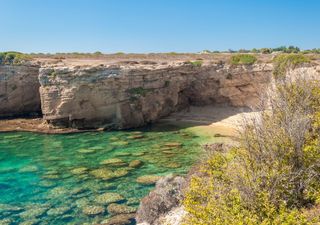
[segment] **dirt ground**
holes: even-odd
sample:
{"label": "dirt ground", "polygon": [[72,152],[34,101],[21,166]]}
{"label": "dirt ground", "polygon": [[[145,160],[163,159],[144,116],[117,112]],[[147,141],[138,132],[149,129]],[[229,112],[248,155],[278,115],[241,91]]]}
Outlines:
{"label": "dirt ground", "polygon": [[[167,64],[173,62],[183,62],[201,60],[205,62],[219,63],[220,62],[229,62],[232,54],[228,53],[204,54],[198,54],[176,53],[161,53],[139,54],[125,54],[120,53],[116,54],[90,55],[82,54],[84,55],[68,54],[62,54],[47,56],[34,56],[34,60],[40,63],[49,64],[53,64],[62,63],[68,65],[97,65],[104,64],[102,65],[118,64],[123,65],[127,64],[131,65],[138,64],[147,65],[158,64]],[[274,55],[258,54],[254,54],[258,58],[258,62],[270,62],[273,56]]]}

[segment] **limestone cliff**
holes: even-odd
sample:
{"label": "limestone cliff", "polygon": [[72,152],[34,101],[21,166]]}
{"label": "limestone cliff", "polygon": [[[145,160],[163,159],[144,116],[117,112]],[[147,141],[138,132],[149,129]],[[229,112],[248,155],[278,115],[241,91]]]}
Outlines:
{"label": "limestone cliff", "polygon": [[38,79],[39,67],[35,65],[0,65],[0,117],[25,116],[33,115],[41,113],[40,99],[39,90],[40,85]]}
{"label": "limestone cliff", "polygon": [[182,108],[192,105],[204,105],[218,103],[228,103],[234,106],[250,106],[255,104],[258,100],[259,93],[265,88],[271,77],[272,66],[268,64],[257,64],[245,66],[233,66],[223,63],[204,63],[201,67],[190,63],[175,62],[170,64],[148,65],[124,65],[74,66],[49,66],[40,69],[39,80],[41,85],[40,91],[42,111],[44,119],[55,125],[80,128],[96,128],[100,127],[118,129],[137,127],[156,120]]}

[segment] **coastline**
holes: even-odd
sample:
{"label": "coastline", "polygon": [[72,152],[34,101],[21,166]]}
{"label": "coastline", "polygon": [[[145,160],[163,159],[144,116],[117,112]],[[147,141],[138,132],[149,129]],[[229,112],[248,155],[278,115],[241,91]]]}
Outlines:
{"label": "coastline", "polygon": [[[228,106],[216,105],[218,106],[192,106],[185,110],[179,111],[161,119],[154,123],[160,125],[163,124],[169,124],[178,127],[185,128],[189,131],[194,133],[197,135],[206,137],[206,140],[210,141],[210,138],[219,139],[223,139],[237,136],[237,130],[244,118],[249,118],[257,113],[253,112],[246,108],[239,108]],[[63,128],[55,127],[49,124],[41,118],[15,118],[11,119],[4,119],[0,120],[0,132],[19,132],[19,131],[40,133],[49,134],[65,134],[70,133],[93,132],[103,131],[103,129],[85,129]]]}

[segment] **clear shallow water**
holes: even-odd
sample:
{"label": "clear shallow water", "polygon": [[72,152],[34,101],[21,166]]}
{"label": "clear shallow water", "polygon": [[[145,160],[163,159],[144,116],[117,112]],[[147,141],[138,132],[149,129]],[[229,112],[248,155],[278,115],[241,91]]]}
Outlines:
{"label": "clear shallow water", "polygon": [[[148,194],[154,185],[138,183],[137,178],[144,175],[165,175],[171,173],[184,174],[198,158],[200,150],[199,142],[203,139],[183,130],[164,127],[151,127],[146,129],[138,131],[104,132],[92,132],[76,134],[52,135],[18,132],[0,133],[0,224],[38,224],[94,224],[102,221],[110,216],[107,210],[107,204],[100,202],[99,195],[110,192],[119,194],[124,198],[117,203],[137,207],[141,198]],[[95,215],[88,215],[84,212],[87,206],[96,206],[102,208],[106,211]],[[136,169],[127,165],[133,160],[139,160],[144,164]],[[177,142],[182,143],[182,147],[166,146],[171,142]],[[103,160],[116,158],[112,164],[101,164]]]}

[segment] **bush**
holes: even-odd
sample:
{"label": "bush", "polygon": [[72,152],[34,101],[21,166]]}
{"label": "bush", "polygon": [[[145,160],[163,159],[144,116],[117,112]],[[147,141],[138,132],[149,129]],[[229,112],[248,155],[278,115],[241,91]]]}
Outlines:
{"label": "bush", "polygon": [[254,55],[246,54],[236,54],[238,55],[233,55],[231,58],[231,64],[236,65],[244,64],[245,65],[249,65],[254,64],[257,60],[257,59]]}
{"label": "bush", "polygon": [[228,151],[222,149],[213,152],[208,159],[201,167],[202,175],[193,176],[184,201],[185,208],[189,214],[186,218],[186,224],[209,224],[273,224],[316,224],[320,222],[319,217],[309,218],[305,212],[310,207],[320,204],[320,85],[319,81],[298,77],[293,80],[289,79],[276,83],[268,95],[267,101],[263,105],[266,110],[261,112],[259,117],[247,120],[241,133],[239,146],[233,148]]}
{"label": "bush", "polygon": [[30,60],[31,57],[25,54],[17,52],[0,52],[0,64],[17,65],[18,65],[26,61]]}
{"label": "bush", "polygon": [[276,56],[273,60],[274,67],[273,74],[275,78],[279,78],[284,76],[290,69],[294,69],[295,67],[304,63],[308,63],[310,62],[310,58],[302,54],[283,54]]}
{"label": "bush", "polygon": [[138,88],[133,88],[128,91],[131,95],[141,96],[145,96],[149,91],[150,90],[145,89],[142,87],[136,87]]}
{"label": "bush", "polygon": [[260,53],[265,54],[270,54],[272,51],[272,49],[268,48],[262,48],[261,50],[260,48]]}
{"label": "bush", "polygon": [[193,65],[191,66],[201,67],[203,63],[203,61],[201,60],[197,60],[195,61],[189,61],[186,63]]}

